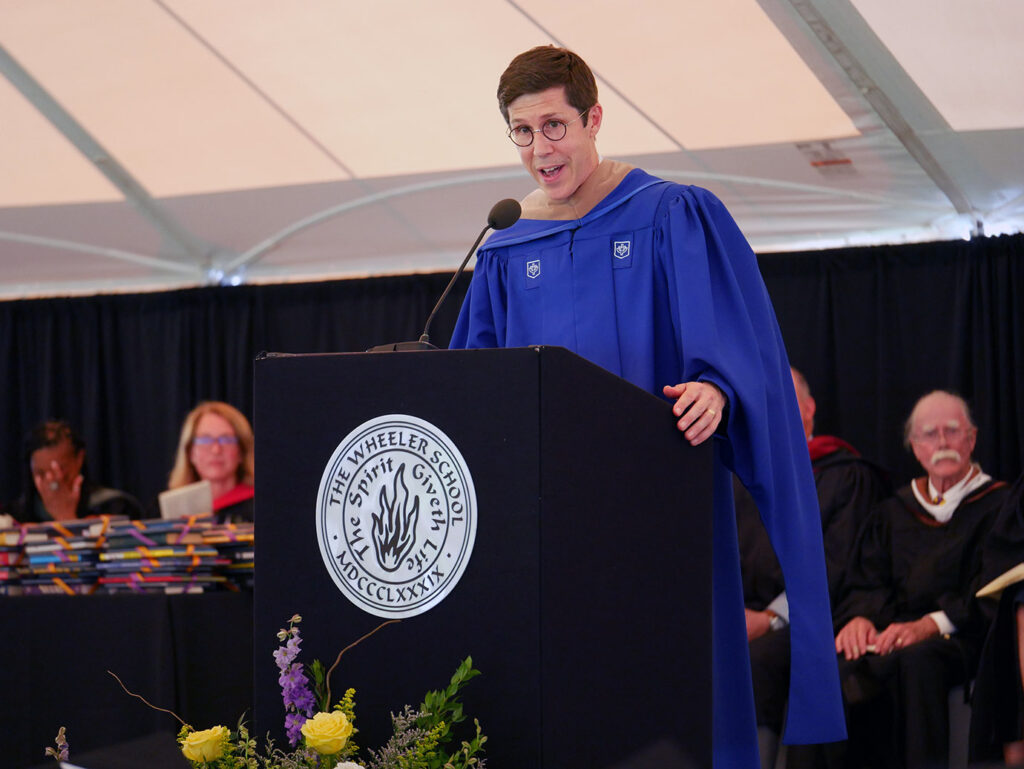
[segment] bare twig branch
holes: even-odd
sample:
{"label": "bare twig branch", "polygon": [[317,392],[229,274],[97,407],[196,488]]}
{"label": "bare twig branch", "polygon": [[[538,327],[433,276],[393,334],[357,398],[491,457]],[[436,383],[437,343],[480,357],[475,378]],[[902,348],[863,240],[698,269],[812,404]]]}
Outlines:
{"label": "bare twig branch", "polygon": [[123,690],[128,694],[141,700],[145,704],[152,709],[170,714],[184,726],[191,728],[190,725],[185,722],[176,714],[173,711],[158,707],[153,705],[143,697],[130,691],[116,674],[108,670],[108,674],[115,678]]}
{"label": "bare twig branch", "polygon": [[387,625],[400,622],[402,620],[392,619],[382,623],[375,628],[341,650],[332,666],[327,672],[325,678],[326,685],[327,703],[328,707],[330,706],[331,696],[330,678],[332,673],[339,663],[342,656],[346,652],[371,636]]}

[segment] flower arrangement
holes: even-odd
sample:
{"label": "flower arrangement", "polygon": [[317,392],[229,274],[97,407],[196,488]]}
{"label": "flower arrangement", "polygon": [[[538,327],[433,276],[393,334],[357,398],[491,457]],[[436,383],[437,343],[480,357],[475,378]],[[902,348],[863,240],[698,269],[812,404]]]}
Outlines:
{"label": "flower arrangement", "polygon": [[[194,769],[485,769],[486,761],[480,754],[487,739],[475,718],[475,733],[459,741],[453,728],[466,721],[459,692],[479,671],[473,668],[471,656],[460,662],[446,689],[428,692],[417,710],[407,705],[398,713],[391,713],[393,733],[385,745],[362,752],[353,739],[356,735],[355,690],[350,688],[332,705],[330,678],[345,652],[397,619],[385,622],[342,650],[329,670],[315,659],[308,668],[298,659],[302,641],[299,626],[302,617],[295,614],[277,636],[281,644],[274,653],[285,710],[285,730],[291,751],[276,746],[268,734],[262,753],[241,719],[234,732],[222,725],[199,731],[170,711],[152,705],[139,695],[130,692],[112,672],[125,691],[153,708],[174,715],[182,725],[177,738],[183,754]],[[58,749],[46,748],[46,755],[65,762],[69,753],[64,726],[55,740]]]}

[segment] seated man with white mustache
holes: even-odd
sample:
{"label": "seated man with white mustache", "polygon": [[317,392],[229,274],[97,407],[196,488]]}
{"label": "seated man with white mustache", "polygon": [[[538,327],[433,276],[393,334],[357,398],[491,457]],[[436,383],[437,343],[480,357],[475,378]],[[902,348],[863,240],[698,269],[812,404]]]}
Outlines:
{"label": "seated man with white mustache", "polygon": [[986,475],[972,459],[977,432],[965,400],[951,393],[937,390],[918,400],[905,427],[905,443],[926,472],[878,506],[865,522],[834,613],[841,679],[847,712],[848,744],[823,750],[802,747],[791,751],[788,766],[817,765],[924,767],[948,764],[948,692],[972,677],[986,628],[973,593],[981,586],[981,547],[1007,494],[1007,485]]}

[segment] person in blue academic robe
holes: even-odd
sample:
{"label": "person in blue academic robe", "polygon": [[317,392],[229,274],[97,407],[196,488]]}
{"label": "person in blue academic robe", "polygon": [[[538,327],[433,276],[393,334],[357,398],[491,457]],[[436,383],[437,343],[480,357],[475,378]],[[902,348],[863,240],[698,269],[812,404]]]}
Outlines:
{"label": "person in blue academic robe", "polygon": [[[824,742],[845,739],[816,493],[783,341],[753,253],[725,207],[707,190],[667,182],[624,164],[599,158],[595,141],[603,116],[592,74],[576,53],[549,46],[527,50],[511,62],[499,82],[499,104],[523,163],[539,186],[523,202],[523,216],[515,225],[492,236],[478,252],[474,275],[451,340],[452,349],[556,345],[565,347],[650,392],[672,398],[679,428],[694,446],[714,436],[715,458],[713,540],[713,754],[717,769],[757,767],[758,755],[730,472],[735,472],[755,499],[781,563],[790,603],[792,658],[787,743]],[[581,418],[591,418],[608,404],[589,404],[581,392]]]}

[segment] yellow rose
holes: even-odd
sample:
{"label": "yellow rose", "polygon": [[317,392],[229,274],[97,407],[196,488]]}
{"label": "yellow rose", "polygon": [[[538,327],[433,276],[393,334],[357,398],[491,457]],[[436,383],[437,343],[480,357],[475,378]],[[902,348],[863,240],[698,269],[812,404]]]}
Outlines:
{"label": "yellow rose", "polygon": [[225,726],[217,726],[207,730],[189,732],[182,744],[182,751],[185,757],[191,761],[204,762],[212,761],[221,757],[230,737],[230,731]]}
{"label": "yellow rose", "polygon": [[342,711],[336,711],[328,713],[320,712],[304,723],[301,729],[308,747],[323,755],[330,755],[339,752],[345,745],[354,728]]}

